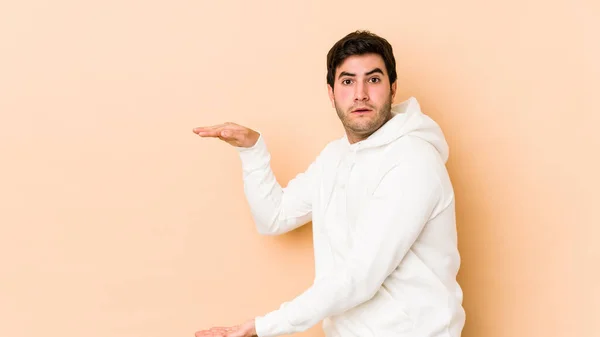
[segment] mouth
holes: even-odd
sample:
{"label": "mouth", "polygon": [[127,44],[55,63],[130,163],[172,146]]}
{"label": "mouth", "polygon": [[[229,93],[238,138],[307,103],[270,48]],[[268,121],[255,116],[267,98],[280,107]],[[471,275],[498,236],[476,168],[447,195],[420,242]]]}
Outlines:
{"label": "mouth", "polygon": [[363,114],[371,112],[372,110],[368,108],[358,108],[353,110],[350,112],[357,114]]}

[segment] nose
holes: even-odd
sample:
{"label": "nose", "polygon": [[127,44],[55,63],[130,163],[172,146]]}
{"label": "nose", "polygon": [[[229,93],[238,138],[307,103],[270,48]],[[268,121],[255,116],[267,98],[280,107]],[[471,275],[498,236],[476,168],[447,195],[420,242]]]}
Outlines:
{"label": "nose", "polygon": [[367,90],[367,86],[363,83],[361,82],[357,82],[357,84],[355,87],[355,91],[354,100],[357,101],[365,101],[369,99]]}

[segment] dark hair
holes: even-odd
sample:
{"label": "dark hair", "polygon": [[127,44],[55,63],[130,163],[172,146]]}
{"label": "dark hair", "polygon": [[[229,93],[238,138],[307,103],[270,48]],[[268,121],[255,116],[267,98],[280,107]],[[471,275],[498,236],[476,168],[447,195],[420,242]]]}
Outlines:
{"label": "dark hair", "polygon": [[333,89],[335,78],[335,73],[338,66],[347,58],[354,55],[361,55],[373,53],[378,54],[383,58],[389,78],[391,84],[395,82],[397,78],[396,67],[396,62],[393,53],[392,47],[387,40],[368,31],[362,31],[358,30],[347,35],[333,45],[327,55],[327,82]]}

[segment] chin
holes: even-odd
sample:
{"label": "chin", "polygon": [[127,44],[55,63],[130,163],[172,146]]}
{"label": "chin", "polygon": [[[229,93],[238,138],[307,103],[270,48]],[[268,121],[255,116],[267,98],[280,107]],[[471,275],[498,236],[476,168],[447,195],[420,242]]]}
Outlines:
{"label": "chin", "polygon": [[374,125],[370,124],[349,124],[349,129],[358,134],[368,134],[373,132],[376,128]]}

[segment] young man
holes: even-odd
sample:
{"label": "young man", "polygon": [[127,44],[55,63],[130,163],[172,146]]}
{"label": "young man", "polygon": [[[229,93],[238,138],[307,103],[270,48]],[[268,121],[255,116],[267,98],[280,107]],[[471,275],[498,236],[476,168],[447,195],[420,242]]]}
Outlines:
{"label": "young man", "polygon": [[261,337],[279,336],[304,331],[322,321],[325,334],[329,337],[374,336],[459,337],[463,328],[465,315],[462,305],[462,290],[456,280],[460,262],[455,221],[455,203],[452,185],[445,167],[449,152],[443,133],[435,122],[420,111],[419,103],[413,98],[391,107],[397,86],[396,65],[391,46],[386,40],[371,33],[358,31],[348,35],[336,43],[327,55],[327,77],[329,97],[345,129],[345,136],[329,143],[305,172],[298,175],[284,189],[278,184],[270,167],[270,155],[262,135],[257,131],[233,123],[195,128],[194,132],[203,137],[218,137],[236,148],[241,158],[245,191],[259,233],[270,235],[285,233],[313,220],[316,277],[312,286],[296,298],[284,303],[276,310],[234,327],[217,327],[196,332],[196,336]]}

